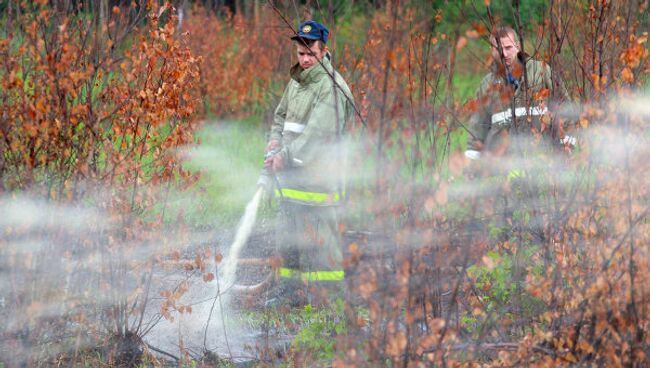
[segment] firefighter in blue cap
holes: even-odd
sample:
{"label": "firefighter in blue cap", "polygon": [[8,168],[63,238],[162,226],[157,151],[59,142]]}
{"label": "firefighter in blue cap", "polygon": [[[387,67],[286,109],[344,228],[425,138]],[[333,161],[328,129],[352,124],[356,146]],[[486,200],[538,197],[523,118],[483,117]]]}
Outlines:
{"label": "firefighter in blue cap", "polygon": [[285,292],[291,292],[292,303],[317,302],[312,299],[327,290],[332,290],[331,285],[341,286],[345,275],[342,265],[341,237],[337,211],[344,196],[343,181],[344,166],[342,136],[346,126],[354,116],[353,97],[347,84],[340,75],[333,69],[327,49],[329,30],[323,24],[309,20],[301,23],[293,36],[298,61],[290,70],[290,80],[276,109],[268,143],[266,148],[265,171],[260,178],[260,184],[267,188],[275,186],[273,191],[280,207],[276,237],[278,250],[283,259],[283,264],[278,271],[284,298],[290,297]]}

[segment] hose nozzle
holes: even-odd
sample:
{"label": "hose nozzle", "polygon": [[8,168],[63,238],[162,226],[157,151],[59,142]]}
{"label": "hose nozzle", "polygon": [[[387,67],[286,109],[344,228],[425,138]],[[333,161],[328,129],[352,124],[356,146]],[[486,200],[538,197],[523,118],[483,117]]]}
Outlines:
{"label": "hose nozzle", "polygon": [[275,150],[271,150],[265,153],[264,158],[264,160],[266,160],[271,157],[277,154],[280,151],[273,149]]}

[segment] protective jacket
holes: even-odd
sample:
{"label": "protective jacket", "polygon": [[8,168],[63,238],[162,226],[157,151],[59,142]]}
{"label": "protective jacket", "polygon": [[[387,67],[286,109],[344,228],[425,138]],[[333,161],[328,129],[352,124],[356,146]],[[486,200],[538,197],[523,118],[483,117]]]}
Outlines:
{"label": "protective jacket", "polygon": [[323,58],[320,63],[304,70],[297,63],[291,70],[291,79],[286,88],[274,115],[274,120],[269,139],[281,141],[281,148],[279,154],[283,156],[285,167],[277,175],[280,186],[280,195],[283,199],[310,205],[335,205],[341,200],[343,189],[343,151],[341,135],[348,121],[353,117],[353,99],[348,86],[341,76],[335,71],[327,58]]}
{"label": "protective jacket", "polygon": [[[471,158],[479,158],[480,152],[491,151],[497,151],[505,145],[505,139],[508,135],[519,132],[530,132],[533,128],[540,132],[544,130],[551,133],[554,140],[560,141],[563,137],[556,136],[563,130],[552,124],[551,114],[558,102],[568,102],[569,98],[566,90],[557,78],[553,78],[550,67],[542,62],[528,58],[525,64],[526,68],[527,84],[524,78],[523,73],[517,78],[495,70],[485,76],[476,94],[478,109],[470,118],[467,156]],[[520,55],[519,62],[526,56]]]}
{"label": "protective jacket", "polygon": [[[328,58],[323,58],[320,63],[304,70],[297,64],[291,70],[291,78],[276,109],[269,139],[281,142],[281,150],[277,153],[283,157],[284,167],[276,174],[277,180],[276,197],[279,201],[281,210],[278,219],[276,233],[277,248],[283,259],[283,266],[278,269],[284,290],[298,290],[302,287],[316,284],[326,288],[340,283],[344,278],[337,206],[343,197],[344,191],[345,154],[342,135],[348,122],[353,116],[353,101],[349,88],[341,76],[334,71]],[[305,295],[311,293],[312,287],[306,287]]]}

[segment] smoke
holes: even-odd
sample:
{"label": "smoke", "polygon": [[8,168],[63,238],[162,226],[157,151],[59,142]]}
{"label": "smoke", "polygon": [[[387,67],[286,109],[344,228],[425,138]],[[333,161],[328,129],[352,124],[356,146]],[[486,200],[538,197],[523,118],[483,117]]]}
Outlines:
{"label": "smoke", "polygon": [[[192,312],[188,314],[182,314],[177,317],[177,322],[165,320],[161,320],[153,329],[147,340],[156,346],[165,347],[170,351],[180,354],[180,342],[184,342],[184,348],[198,356],[207,351],[217,352],[221,355],[233,356],[233,350],[241,356],[244,352],[243,348],[247,342],[245,338],[247,332],[233,319],[228,316],[234,314],[230,307],[232,300],[229,291],[235,281],[239,253],[246,244],[255,224],[256,216],[262,197],[263,191],[260,187],[247,205],[240,221],[232,244],[226,249],[227,255],[219,265],[217,276],[214,280],[207,283],[196,280],[188,284],[188,290],[179,301],[192,305]],[[208,266],[214,270],[217,266],[212,262],[208,262]]]}
{"label": "smoke", "polygon": [[[0,199],[0,204],[2,211],[6,215],[0,218],[0,226],[7,231],[9,227],[29,227],[33,229],[58,228],[65,230],[70,230],[77,231],[86,225],[90,223],[101,225],[99,213],[95,209],[89,208],[76,208],[71,206],[61,205],[54,205],[41,200],[31,200],[27,197],[23,196],[18,196],[9,200],[5,198]],[[65,218],[65,222],[60,220]]]}
{"label": "smoke", "polygon": [[[143,333],[145,342],[179,356],[181,347],[199,356],[206,349],[224,353],[241,352],[251,336],[237,323],[228,298],[218,299],[235,277],[234,261],[244,242],[230,249],[237,220],[247,212],[244,222],[248,229],[256,222],[250,208],[257,208],[261,199],[255,187],[262,164],[263,135],[251,136],[208,126],[203,134],[204,144],[182,151],[189,165],[205,175],[190,192],[168,193],[168,188],[145,188],[168,200],[165,226],[149,230],[134,214],[116,218],[108,206],[113,188],[99,189],[82,204],[72,205],[61,204],[25,194],[0,197],[0,334],[0,359],[9,362],[44,361],[85,346],[94,348],[107,331],[115,331],[115,321]],[[646,96],[619,100],[615,113],[591,120],[588,129],[575,129],[576,147],[541,145],[539,139],[523,136],[511,141],[518,147],[531,147],[524,154],[486,155],[476,162],[465,159],[460,150],[447,150],[441,158],[438,146],[423,139],[421,158],[410,154],[412,138],[384,147],[383,158],[377,159],[376,137],[363,134],[347,138],[345,160],[339,160],[318,175],[340,177],[349,198],[342,215],[350,230],[379,232],[397,243],[406,228],[418,237],[433,232],[425,241],[412,241],[413,246],[421,247],[454,234],[450,230],[488,232],[490,226],[450,229],[407,227],[406,223],[425,223],[438,215],[449,223],[464,223],[464,216],[494,223],[494,202],[523,186],[534,191],[522,191],[517,203],[534,212],[529,222],[531,229],[568,218],[576,207],[591,199],[610,204],[628,199],[616,192],[604,193],[622,180],[630,178],[635,209],[649,207],[647,192],[649,152],[647,122],[650,102]],[[189,228],[172,220],[179,209],[205,226],[206,231]],[[227,253],[218,278],[205,282],[204,275],[216,271],[214,255]],[[583,191],[593,190],[597,181],[599,198],[589,199]],[[166,291],[172,294],[180,288],[188,289],[176,298],[162,296]],[[338,152],[340,146],[317,147],[324,152]],[[576,120],[580,117],[574,110],[565,116]],[[510,177],[512,170],[522,171],[524,176]],[[363,252],[379,251],[372,243]],[[168,316],[161,315],[165,306],[170,310]],[[126,310],[125,318],[114,314]]]}
{"label": "smoke", "polygon": [[[206,274],[215,273],[214,255],[227,253],[234,229],[222,220],[234,216],[223,212],[223,207],[240,217],[254,190],[261,164],[255,167],[226,147],[211,142],[201,146],[189,147],[183,152],[189,165],[202,172],[205,178],[196,185],[212,190],[211,185],[218,186],[218,196],[228,200],[216,205],[208,203],[214,196],[195,191],[179,192],[169,186],[151,187],[139,186],[141,191],[166,202],[139,213],[120,213],[110,206],[116,204],[114,188],[97,188],[91,192],[86,185],[86,195],[81,203],[65,204],[44,200],[37,194],[8,195],[0,198],[0,319],[0,363],[23,364],[53,362],[61,353],[71,358],[76,352],[101,347],[113,335],[130,331],[144,337],[145,342],[180,357],[180,346],[199,357],[205,348],[227,354],[228,350],[241,353],[244,341],[238,335],[246,332],[236,325],[233,313],[227,300],[219,300],[217,281],[205,279]],[[218,140],[222,145],[231,135],[209,126],[204,133],[207,140]],[[174,221],[180,215],[192,220],[192,216],[209,226],[193,228],[181,221]],[[163,226],[157,226],[156,217],[162,217]],[[233,345],[226,350],[225,337]],[[261,147],[250,147],[251,151],[260,151]],[[204,336],[210,314],[210,324]],[[203,211],[192,212],[203,206]]]}

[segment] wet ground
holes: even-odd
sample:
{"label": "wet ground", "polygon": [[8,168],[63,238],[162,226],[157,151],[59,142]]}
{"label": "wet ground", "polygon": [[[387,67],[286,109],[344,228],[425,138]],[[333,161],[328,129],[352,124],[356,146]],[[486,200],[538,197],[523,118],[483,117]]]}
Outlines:
{"label": "wet ground", "polygon": [[[273,290],[247,295],[237,294],[229,290],[220,290],[216,281],[205,282],[201,273],[196,270],[187,270],[182,267],[182,263],[192,263],[197,254],[205,254],[206,250],[226,255],[233,235],[225,234],[205,233],[204,241],[188,246],[176,267],[156,270],[153,282],[159,289],[151,292],[153,298],[147,309],[147,320],[152,329],[143,337],[145,342],[159,351],[160,358],[167,358],[171,355],[177,357],[184,351],[197,360],[213,357],[240,364],[280,359],[286,352],[293,338],[287,330],[269,327],[260,322],[260,315],[270,308],[274,298]],[[358,243],[361,251],[358,255],[345,254],[348,259],[356,259],[356,270],[362,272],[364,267],[374,267],[378,275],[386,277],[386,282],[392,282],[395,270],[391,242],[381,237],[365,232],[346,232],[344,239],[344,248],[347,252],[351,243]],[[274,255],[273,231],[267,226],[258,226],[241,252],[240,259],[268,259]],[[177,301],[177,305],[191,305],[191,313],[172,313],[173,320],[162,318],[160,311],[164,299],[159,296],[161,290],[169,290],[185,282],[189,290]],[[237,284],[242,285],[253,285],[263,280],[272,270],[267,266],[240,266],[237,271]],[[346,272],[350,276],[352,288],[356,278],[354,269]],[[440,290],[444,299],[448,299],[450,292],[448,287]],[[454,277],[456,267],[452,265],[446,273]],[[451,281],[440,278],[439,282],[450,285]],[[442,304],[450,304],[451,300],[444,300]],[[451,263],[451,256],[444,260]]]}
{"label": "wet ground", "polygon": [[[232,234],[205,233],[203,241],[190,245],[183,252],[181,259],[155,270],[152,282],[155,286],[150,294],[152,297],[145,314],[145,320],[149,330],[142,340],[155,349],[153,353],[164,359],[181,356],[181,351],[188,353],[192,358],[199,360],[212,357],[240,363],[268,359],[262,356],[286,348],[292,336],[283,336],[277,332],[261,329],[257,322],[246,312],[258,310],[265,305],[267,294],[258,295],[252,298],[244,298],[240,295],[235,295],[231,289],[221,290],[216,279],[208,282],[204,278],[205,272],[214,272],[216,265],[206,263],[206,271],[201,273],[198,269],[189,270],[184,265],[194,263],[197,255],[205,256],[206,251],[226,255]],[[266,259],[272,255],[272,239],[271,232],[259,229],[252,234],[239,258],[257,258]],[[171,312],[172,319],[163,317],[160,312],[166,300],[159,295],[163,290],[172,291],[180,285],[188,289],[175,305],[186,311],[185,305],[191,307],[191,312],[185,313]],[[239,267],[237,273],[237,282],[246,285],[254,284],[260,281],[270,273],[270,267]]]}

